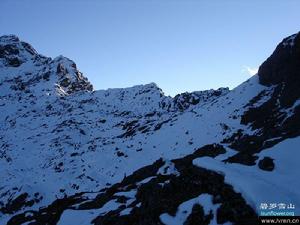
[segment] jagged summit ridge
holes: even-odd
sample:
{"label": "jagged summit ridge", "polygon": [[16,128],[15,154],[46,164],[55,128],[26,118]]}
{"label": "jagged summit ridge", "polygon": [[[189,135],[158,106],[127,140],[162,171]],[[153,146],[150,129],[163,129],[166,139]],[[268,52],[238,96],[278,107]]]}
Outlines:
{"label": "jagged summit ridge", "polygon": [[3,43],[5,44],[9,44],[16,43],[20,42],[19,38],[15,35],[11,34],[10,35],[6,35],[0,36],[0,43],[3,44]]}
{"label": "jagged summit ridge", "polygon": [[11,87],[18,91],[25,91],[26,93],[39,96],[44,95],[67,95],[82,91],[92,91],[93,87],[89,82],[77,68],[75,63],[66,57],[60,56],[54,59],[40,55],[30,44],[20,41],[19,38],[13,35],[9,35],[0,37],[0,68],[3,68],[1,74],[0,79],[3,83],[8,82]]}
{"label": "jagged summit ridge", "polygon": [[[23,42],[15,35],[8,35],[0,37],[0,66],[3,70],[0,80],[9,84],[5,88],[11,88],[16,91],[20,92],[24,92],[30,96],[56,95],[61,96],[69,95],[74,93],[89,92],[94,91],[92,84],[88,80],[77,68],[75,63],[67,57],[59,56],[53,59],[40,55],[30,44]],[[194,105],[201,103],[205,103],[223,95],[227,94],[229,90],[225,88],[216,90],[200,91],[196,92],[179,94],[173,98],[164,95],[163,91],[154,83],[143,85],[139,85],[129,88],[119,88],[109,89],[105,91],[101,90],[97,91],[96,96],[103,96],[108,100],[113,101],[110,96],[125,104],[131,101],[133,105],[137,104],[148,105],[155,111],[165,110],[170,111],[185,110]]]}
{"label": "jagged summit ridge", "polygon": [[1,36],[0,39],[0,67],[2,63],[4,65],[2,66],[18,67],[22,64],[29,60],[38,60],[39,58],[43,58],[42,56],[38,54],[34,48],[29,44],[25,42],[20,41],[18,37],[14,35],[7,35],[5,36]]}

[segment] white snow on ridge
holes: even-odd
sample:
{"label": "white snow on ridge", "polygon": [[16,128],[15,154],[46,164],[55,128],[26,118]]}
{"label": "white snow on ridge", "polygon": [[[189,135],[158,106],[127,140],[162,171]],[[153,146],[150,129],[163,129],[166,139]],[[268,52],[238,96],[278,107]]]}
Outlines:
{"label": "white snow on ridge", "polygon": [[258,154],[259,158],[258,160],[263,158],[264,156],[268,156],[274,159],[275,167],[274,171],[270,172],[261,170],[256,166],[247,166],[238,164],[222,163],[217,156],[215,159],[207,157],[199,158],[193,161],[194,165],[217,171],[225,175],[225,182],[232,184],[234,188],[237,192],[241,192],[243,196],[259,214],[261,210],[259,205],[266,202],[267,204],[274,203],[295,204],[295,215],[300,215],[300,194],[299,196],[300,185],[299,176],[300,178],[299,162],[300,154],[299,150],[300,142],[300,137],[288,139],[278,144],[277,145]]}
{"label": "white snow on ridge", "polygon": [[71,210],[71,209],[64,211],[57,225],[88,225],[92,224],[91,221],[99,215],[104,214],[112,210],[113,210],[117,209],[120,205],[121,204],[115,201],[117,200],[112,200],[108,202],[100,209],[86,210]]}
{"label": "white snow on ridge", "polygon": [[[217,225],[216,216],[215,217],[217,208],[221,205],[217,204],[213,204],[212,201],[212,196],[208,194],[201,194],[201,195],[195,198],[189,200],[180,204],[174,217],[166,213],[160,215],[160,221],[166,225],[183,225],[187,218],[190,214],[192,211],[193,206],[196,204],[200,204],[203,208],[205,215],[211,214],[209,213],[212,212],[214,216],[209,225]],[[226,224],[229,225],[229,223]]]}

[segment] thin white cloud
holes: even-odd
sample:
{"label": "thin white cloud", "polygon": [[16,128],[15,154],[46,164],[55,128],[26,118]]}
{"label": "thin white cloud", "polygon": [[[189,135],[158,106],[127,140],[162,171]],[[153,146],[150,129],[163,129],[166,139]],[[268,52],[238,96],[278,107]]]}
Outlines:
{"label": "thin white cloud", "polygon": [[256,74],[257,74],[258,70],[258,68],[254,67],[252,68],[248,66],[244,66],[244,69],[241,71],[245,72],[249,73],[248,74],[252,76]]}

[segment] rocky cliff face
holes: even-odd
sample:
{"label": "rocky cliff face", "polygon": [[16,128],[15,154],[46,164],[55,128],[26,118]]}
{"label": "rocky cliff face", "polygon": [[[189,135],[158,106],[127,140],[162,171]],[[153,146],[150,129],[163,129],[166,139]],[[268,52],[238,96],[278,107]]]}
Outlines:
{"label": "rocky cliff face", "polygon": [[121,224],[135,225],[170,224],[257,224],[260,203],[269,202],[300,204],[298,159],[300,142],[299,79],[299,33],[283,40],[271,56],[261,66],[257,74],[231,91],[225,88],[181,94],[174,97],[165,96],[160,88],[154,83],[126,88],[95,91],[90,83],[78,70],[74,62],[62,56],[53,59],[40,55],[28,44],[11,35],[0,37],[0,169],[0,224]]}
{"label": "rocky cliff face", "polygon": [[[259,135],[256,133],[252,135],[246,134],[235,134],[234,141],[230,140],[232,147],[240,151],[237,157],[230,159],[234,161],[243,161],[253,165],[256,158],[254,154],[264,149],[272,146],[285,139],[298,136],[300,135],[300,107],[299,105],[300,91],[299,87],[300,83],[300,35],[299,33],[286,38],[279,44],[274,52],[260,67],[258,73],[260,83],[271,88],[267,91],[263,91],[249,102],[247,106],[247,110],[242,117],[241,122],[243,124],[251,126],[253,130],[259,130]],[[267,99],[262,100],[267,96]]]}
{"label": "rocky cliff face", "polygon": [[18,91],[22,91],[27,93],[34,92],[39,95],[50,94],[54,94],[67,95],[75,92],[84,91],[92,91],[93,87],[83,75],[78,71],[74,62],[65,57],[60,56],[54,59],[40,55],[36,51],[30,44],[20,41],[19,38],[13,35],[0,37],[0,53],[1,83],[9,83],[12,90]]}
{"label": "rocky cliff face", "polygon": [[259,68],[259,73],[258,71],[260,82],[261,84],[271,86],[269,85],[274,85],[279,84],[285,82],[287,83],[299,80],[299,73],[300,41],[300,34],[298,33],[286,38],[278,45],[273,53]]}

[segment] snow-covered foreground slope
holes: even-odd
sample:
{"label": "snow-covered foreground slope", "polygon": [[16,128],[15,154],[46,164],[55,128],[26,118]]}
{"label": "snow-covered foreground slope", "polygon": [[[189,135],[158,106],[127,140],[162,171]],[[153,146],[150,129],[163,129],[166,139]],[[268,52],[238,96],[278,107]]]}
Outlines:
{"label": "snow-covered foreground slope", "polygon": [[[276,160],[276,167],[271,173],[267,171],[262,171],[257,167],[252,167],[236,164],[227,164],[221,161],[229,156],[221,155],[213,159],[213,158],[206,157],[195,159],[193,163],[195,165],[219,172],[225,175],[225,181],[233,185],[236,191],[241,192],[242,194],[247,200],[252,207],[256,209],[259,214],[261,211],[260,205],[263,203],[276,203],[278,204],[283,203],[287,205],[291,203],[296,207],[292,210],[296,215],[300,215],[300,208],[296,206],[300,206],[300,193],[299,195],[300,182],[298,178],[300,177],[299,164],[299,155],[300,137],[288,139],[271,148],[264,151],[258,154],[260,160],[267,156]],[[232,154],[229,150],[226,154]],[[277,206],[274,210],[278,210]]]}
{"label": "snow-covered foreground slope", "polygon": [[[231,91],[225,88],[191,93],[184,93],[173,98],[166,96],[154,83],[127,88],[95,91],[86,78],[78,71],[74,62],[62,56],[52,59],[39,55],[29,44],[22,42],[15,36],[0,36],[0,169],[0,224],[27,224],[32,221],[41,224],[181,224],[242,224],[254,224],[260,203],[272,201],[290,201],[294,204],[300,203],[299,185],[296,181],[299,177],[296,167],[297,143],[300,130],[298,85],[300,78],[297,71],[298,61],[289,60],[287,64],[279,57],[298,58],[299,35],[295,35],[292,46],[289,39],[283,41],[268,60],[262,66],[259,73]],[[280,61],[289,73],[275,80],[269,73],[269,67],[276,71],[273,60]],[[277,196],[275,187],[279,187],[281,192]]]}

